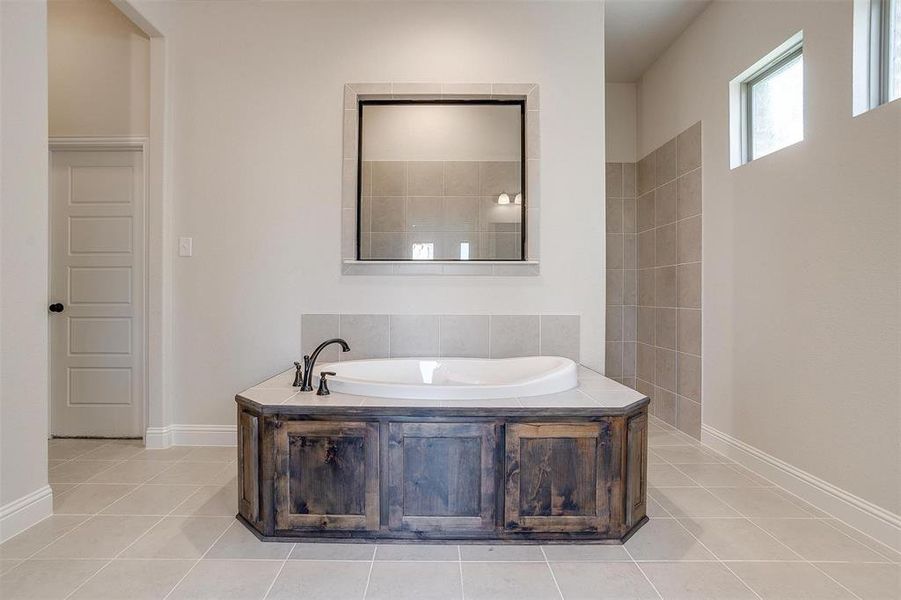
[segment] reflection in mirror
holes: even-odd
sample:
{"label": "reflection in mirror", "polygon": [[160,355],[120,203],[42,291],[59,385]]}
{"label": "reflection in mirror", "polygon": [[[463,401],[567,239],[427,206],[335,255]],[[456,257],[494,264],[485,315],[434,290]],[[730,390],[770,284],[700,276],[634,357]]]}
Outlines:
{"label": "reflection in mirror", "polygon": [[523,156],[523,101],[410,101],[362,100],[360,114],[360,144],[361,158],[358,182],[358,260],[523,260],[525,206]]}

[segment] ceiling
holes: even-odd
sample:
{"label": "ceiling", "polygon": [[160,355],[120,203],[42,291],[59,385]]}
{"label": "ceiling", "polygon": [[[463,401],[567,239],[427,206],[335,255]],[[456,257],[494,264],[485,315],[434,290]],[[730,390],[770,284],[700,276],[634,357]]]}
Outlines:
{"label": "ceiling", "polygon": [[709,4],[711,0],[607,0],[606,5],[605,28],[606,52],[606,81],[611,82],[636,82],[646,70]]}

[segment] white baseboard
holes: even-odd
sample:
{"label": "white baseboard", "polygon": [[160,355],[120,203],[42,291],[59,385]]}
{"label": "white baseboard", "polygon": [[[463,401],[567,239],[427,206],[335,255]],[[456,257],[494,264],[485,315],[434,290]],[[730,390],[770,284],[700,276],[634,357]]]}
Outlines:
{"label": "white baseboard", "polygon": [[29,494],[0,507],[0,544],[53,514],[53,508],[52,491],[49,484]]}
{"label": "white baseboard", "polygon": [[872,503],[733,437],[705,424],[701,432],[701,442],[766,478],[819,509],[897,551],[901,551],[901,516]]}
{"label": "white baseboard", "polygon": [[174,424],[166,427],[148,427],[145,434],[145,446],[149,449],[164,449],[169,447],[182,445],[189,446],[237,446],[237,429],[235,425],[206,425]]}

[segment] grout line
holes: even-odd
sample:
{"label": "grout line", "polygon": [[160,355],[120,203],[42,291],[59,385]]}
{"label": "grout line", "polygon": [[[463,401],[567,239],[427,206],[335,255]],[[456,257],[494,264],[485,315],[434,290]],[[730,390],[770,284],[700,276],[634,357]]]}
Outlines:
{"label": "grout line", "polygon": [[196,567],[206,556],[210,551],[227,532],[239,522],[234,521],[231,525],[225,528],[223,532],[219,535],[207,549],[176,583],[163,598],[163,600],[167,600],[173,592],[190,574]]}
{"label": "grout line", "polygon": [[462,559],[462,551],[460,546],[458,544],[457,548],[458,558],[458,565],[460,578],[461,592],[461,599],[465,600],[464,582],[463,578]]}
{"label": "grout line", "polygon": [[290,557],[291,554],[296,546],[296,543],[292,543],[291,547],[288,551],[282,564],[267,589],[263,597],[264,600],[268,598],[274,585],[279,578]]}
{"label": "grout line", "polygon": [[641,566],[638,561],[636,561],[631,553],[628,549],[625,542],[622,547],[631,560],[633,564],[637,567],[639,571],[657,595],[660,600],[664,600],[662,595]]}
{"label": "grout line", "polygon": [[565,600],[563,594],[556,577],[552,567],[549,561],[542,545],[539,545],[539,548],[544,558],[544,561],[550,573],[561,600]]}
{"label": "grout line", "polygon": [[374,567],[376,555],[378,549],[378,545],[375,545],[370,561],[370,566],[365,585],[362,598],[363,596],[364,600],[367,595],[371,579],[372,572]]}

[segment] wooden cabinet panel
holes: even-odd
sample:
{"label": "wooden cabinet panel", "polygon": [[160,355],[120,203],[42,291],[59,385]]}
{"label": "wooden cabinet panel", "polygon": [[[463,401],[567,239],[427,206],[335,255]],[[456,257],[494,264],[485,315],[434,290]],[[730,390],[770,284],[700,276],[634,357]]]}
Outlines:
{"label": "wooden cabinet panel", "polygon": [[257,416],[239,410],[238,451],[239,495],[239,513],[250,521],[255,522],[259,520],[260,495],[259,490],[259,421]]}
{"label": "wooden cabinet panel", "polygon": [[509,530],[545,532],[590,532],[607,531],[611,516],[611,498],[616,496],[610,482],[619,479],[614,441],[609,438],[616,433],[607,421],[602,422],[562,424],[508,424],[506,429],[505,486],[505,528]]}
{"label": "wooden cabinet panel", "polygon": [[388,424],[389,434],[387,462],[388,467],[387,480],[388,522],[390,529],[412,531],[451,531],[493,529],[495,525],[497,426],[493,423],[401,423],[393,422]]}
{"label": "wooden cabinet panel", "polygon": [[647,416],[645,412],[630,418],[627,425],[626,462],[626,528],[630,528],[645,516],[646,512],[647,451]]}
{"label": "wooden cabinet panel", "polygon": [[378,423],[346,422],[283,421],[277,424],[276,445],[276,525],[278,529],[302,528],[362,530],[376,530],[379,526],[379,450]]}

